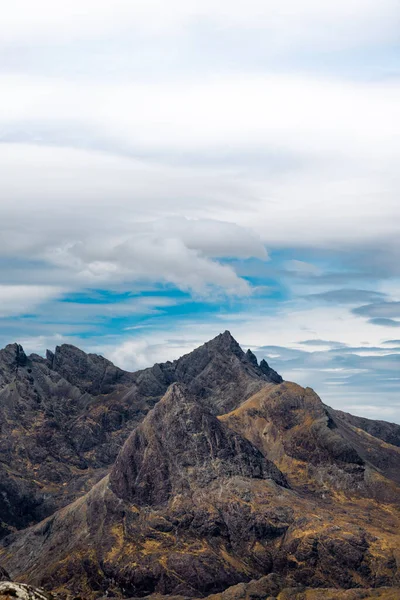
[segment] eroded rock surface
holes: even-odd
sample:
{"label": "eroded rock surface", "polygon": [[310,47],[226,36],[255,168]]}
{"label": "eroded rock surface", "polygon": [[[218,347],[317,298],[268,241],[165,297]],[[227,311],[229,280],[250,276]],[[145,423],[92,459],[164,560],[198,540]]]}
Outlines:
{"label": "eroded rock surface", "polygon": [[0,582],[0,600],[9,600],[13,599],[24,600],[53,600],[53,596],[44,591],[45,590],[36,589],[28,585],[10,582]]}

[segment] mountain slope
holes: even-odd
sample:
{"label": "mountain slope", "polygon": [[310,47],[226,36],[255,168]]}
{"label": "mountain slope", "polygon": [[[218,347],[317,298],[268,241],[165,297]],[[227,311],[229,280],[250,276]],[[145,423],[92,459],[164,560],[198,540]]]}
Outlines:
{"label": "mountain slope", "polygon": [[[38,525],[7,538],[0,553],[0,561],[14,577],[66,595],[71,592],[90,600],[105,592],[118,598],[144,596],[155,593],[196,596],[219,592],[230,586],[274,572],[279,573],[284,585],[319,587],[392,586],[399,582],[400,546],[398,496],[389,494],[396,488],[364,462],[352,445],[331,422],[329,412],[313,391],[284,383],[273,388],[269,384],[233,411],[216,419],[205,401],[194,396],[185,386],[174,384],[126,441],[111,472],[86,495]],[[376,502],[375,473],[380,487],[390,489],[384,502]]]}
{"label": "mountain slope", "polygon": [[194,398],[184,386],[175,384],[127,440],[109,477],[105,478],[85,496],[40,524],[6,541],[1,563],[9,567],[13,577],[26,578],[32,583],[58,588],[66,587],[89,598],[99,585],[106,592],[112,580],[115,591],[128,590],[133,594],[144,595],[155,591],[190,594],[221,590],[246,578],[250,574],[261,575],[270,563],[270,557],[258,540],[272,540],[287,530],[292,511],[287,507],[274,507],[269,500],[286,494],[288,505],[290,496],[284,475],[249,442],[219,422],[202,401]]}
{"label": "mountain slope", "polygon": [[396,503],[399,499],[400,449],[349,425],[340,418],[334,410],[324,405],[315,392],[292,383],[285,382],[272,388],[264,388],[233,411],[220,417],[223,422],[239,433],[245,436],[286,474],[291,485],[300,491],[324,494],[343,492],[350,495],[369,497]]}
{"label": "mountain slope", "polygon": [[374,420],[363,417],[355,416],[345,412],[337,410],[335,410],[336,417],[352,426],[362,430],[374,437],[394,446],[400,447],[400,425],[379,420]]}

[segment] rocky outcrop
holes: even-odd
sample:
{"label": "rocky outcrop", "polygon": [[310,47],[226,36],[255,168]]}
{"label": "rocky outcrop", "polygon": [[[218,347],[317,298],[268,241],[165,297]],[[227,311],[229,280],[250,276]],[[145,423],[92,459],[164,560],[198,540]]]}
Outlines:
{"label": "rocky outcrop", "polygon": [[34,588],[28,585],[18,583],[6,582],[0,582],[0,600],[11,600],[11,598],[15,598],[21,600],[54,600],[53,596],[42,590]]}
{"label": "rocky outcrop", "polygon": [[188,494],[194,489],[204,486],[217,479],[226,479],[236,476],[265,479],[270,478],[278,484],[287,487],[285,478],[272,462],[268,461],[250,442],[229,429],[218,420],[202,402],[194,397],[182,384],[173,384],[165,396],[147,416],[128,439],[119,455],[110,475],[111,489],[121,498],[136,505],[146,505],[155,506],[167,503],[170,498],[179,494]]}

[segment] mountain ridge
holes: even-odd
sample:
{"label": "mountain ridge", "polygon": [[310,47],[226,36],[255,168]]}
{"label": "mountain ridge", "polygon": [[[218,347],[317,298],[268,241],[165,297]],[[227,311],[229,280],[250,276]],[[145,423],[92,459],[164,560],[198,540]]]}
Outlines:
{"label": "mountain ridge", "polygon": [[[294,598],[320,588],[374,588],[395,590],[400,581],[400,488],[399,483],[400,449],[381,438],[396,435],[396,429],[383,422],[364,422],[326,406],[313,390],[285,381],[250,351],[244,352],[228,331],[174,362],[162,363],[136,373],[122,372],[104,358],[86,354],[72,346],[60,347],[45,357],[27,356],[17,344],[0,351],[0,408],[3,418],[0,433],[0,468],[6,469],[5,457],[12,458],[14,471],[7,467],[11,483],[24,472],[26,485],[32,485],[32,471],[40,489],[51,495],[46,514],[38,512],[20,526],[4,522],[4,537],[0,544],[0,563],[13,579],[48,590],[62,600],[73,598],[93,600],[103,597],[128,598],[154,595],[200,597],[215,594],[234,598],[264,590]],[[15,438],[20,444],[12,454],[7,437],[21,422],[24,426]],[[59,478],[59,484],[44,479],[50,468]],[[25,452],[40,463],[24,462]],[[380,438],[368,433],[374,426]],[[3,482],[3,498],[10,490]],[[54,427],[59,419],[64,430]]]}
{"label": "mountain ridge", "polygon": [[120,449],[132,430],[165,393],[173,382],[179,381],[188,385],[193,393],[202,398],[215,413],[224,412],[271,380],[253,361],[249,361],[239,345],[229,332],[225,332],[193,351],[172,362],[161,363],[134,373],[123,371],[101,356],[86,353],[72,345],[57,346],[54,352],[47,351],[45,358],[36,354],[26,355],[19,343],[10,344],[0,351],[0,489],[0,537],[14,530],[39,521],[85,492],[111,467]]}

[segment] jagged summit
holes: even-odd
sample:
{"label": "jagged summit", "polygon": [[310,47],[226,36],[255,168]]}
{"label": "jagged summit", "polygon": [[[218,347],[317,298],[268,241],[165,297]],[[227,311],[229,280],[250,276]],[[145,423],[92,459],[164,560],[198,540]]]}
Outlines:
{"label": "jagged summit", "polygon": [[[256,356],[245,353],[228,330],[196,349],[173,362],[156,365],[151,369],[153,375],[159,368],[166,377],[166,382],[170,383],[177,381],[186,384],[192,393],[205,399],[215,414],[222,414],[231,410],[240,403],[268,383],[278,383],[283,380],[276,372],[269,368],[262,368],[258,366]],[[149,369],[142,372],[149,374]]]}
{"label": "jagged summit", "polygon": [[229,330],[226,330],[222,333],[217,335],[217,336],[204,344],[210,347],[213,347],[221,352],[228,351],[241,355],[242,350],[239,344],[236,340],[232,335]]}
{"label": "jagged summit", "polygon": [[258,366],[258,362],[257,358],[254,354],[249,348],[246,353],[246,357],[248,361],[252,364],[257,367]]}
{"label": "jagged summit", "polygon": [[17,343],[13,343],[8,345],[4,348],[0,350],[0,370],[3,371],[6,369],[14,369],[20,366],[24,366],[26,364],[27,358],[25,353],[21,345]]}
{"label": "jagged summit", "polygon": [[286,479],[273,463],[265,459],[261,453],[248,441],[230,430],[214,416],[206,406],[192,395],[186,386],[176,383],[171,386],[166,394],[129,437],[118,457],[110,476],[110,486],[120,498],[138,505],[157,505],[165,503],[174,495],[189,492],[197,487],[206,485],[217,478],[226,479],[236,475],[251,478],[272,479],[280,485],[287,487]]}
{"label": "jagged summit", "polygon": [[57,346],[54,353],[49,350],[46,353],[46,361],[49,368],[57,372],[68,381],[79,388],[83,392],[88,392],[95,395],[109,393],[114,390],[117,385],[133,385],[133,379],[132,375],[114,365],[113,363],[102,356],[95,354],[88,354],[73,345],[64,344],[60,346]]}

